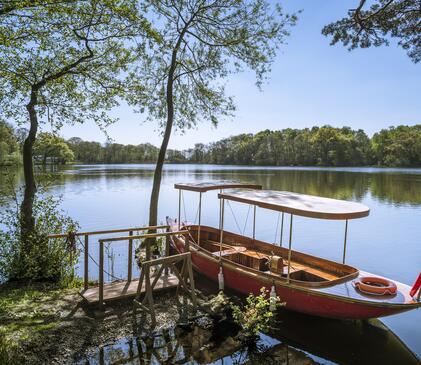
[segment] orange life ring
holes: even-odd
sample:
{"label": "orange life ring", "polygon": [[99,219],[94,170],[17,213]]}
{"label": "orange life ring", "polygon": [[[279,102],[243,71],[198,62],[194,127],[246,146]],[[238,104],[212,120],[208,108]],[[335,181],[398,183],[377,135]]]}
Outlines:
{"label": "orange life ring", "polygon": [[386,279],[381,278],[377,277],[362,277],[354,283],[355,287],[360,291],[367,294],[374,295],[380,295],[378,296],[387,295],[392,295],[396,294],[397,290],[396,284]]}

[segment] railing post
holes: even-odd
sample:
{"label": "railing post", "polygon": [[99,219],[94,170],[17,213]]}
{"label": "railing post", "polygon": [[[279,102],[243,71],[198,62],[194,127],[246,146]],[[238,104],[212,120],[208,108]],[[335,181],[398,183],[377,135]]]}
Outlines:
{"label": "railing post", "polygon": [[[128,279],[128,281],[129,283],[132,279],[132,265],[133,247],[133,240],[131,239],[129,239],[128,250],[128,275],[127,273]],[[129,236],[133,236],[133,231],[129,231]]]}
{"label": "railing post", "polygon": [[89,285],[89,270],[88,266],[89,262],[89,237],[90,236],[86,235],[84,237],[84,289],[87,290]]}
{"label": "railing post", "polygon": [[187,234],[185,237],[185,252],[190,252],[189,240],[189,236]]}
{"label": "railing post", "polygon": [[[168,234],[165,238],[165,257],[168,257],[170,252],[170,237]],[[168,266],[166,266],[164,271],[165,275],[168,275],[169,271],[169,270]],[[167,227],[166,230],[166,232],[169,232],[169,227]]]}
{"label": "railing post", "polygon": [[100,244],[99,251],[99,305],[101,309],[103,305],[103,301],[104,281],[104,243],[101,241],[99,241],[99,246]]}
{"label": "railing post", "polygon": [[69,232],[68,235],[68,245],[67,249],[69,250],[69,258],[71,265],[71,276],[73,280],[75,275],[74,268],[74,256],[76,249],[76,236],[75,232]]}

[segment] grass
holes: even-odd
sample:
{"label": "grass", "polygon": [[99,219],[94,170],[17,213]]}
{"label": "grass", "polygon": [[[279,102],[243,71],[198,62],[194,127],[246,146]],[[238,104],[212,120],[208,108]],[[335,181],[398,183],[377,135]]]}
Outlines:
{"label": "grass", "polygon": [[73,288],[61,288],[55,285],[51,284],[36,283],[31,285],[14,284],[5,284],[0,287],[0,364],[13,364],[22,363],[21,354],[20,350],[22,343],[36,341],[44,332],[53,330],[59,326],[60,322],[59,318],[60,300],[68,294],[74,293],[81,283],[76,282]]}

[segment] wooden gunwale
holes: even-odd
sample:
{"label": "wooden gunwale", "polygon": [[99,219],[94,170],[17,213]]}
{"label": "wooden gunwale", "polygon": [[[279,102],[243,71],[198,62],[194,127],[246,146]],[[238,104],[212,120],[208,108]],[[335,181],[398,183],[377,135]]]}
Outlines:
{"label": "wooden gunwale", "polygon": [[[190,249],[203,257],[216,263],[222,261],[223,266],[240,272],[244,275],[254,279],[257,277],[268,284],[268,286],[277,285],[293,290],[307,293],[315,296],[335,299],[336,300],[356,304],[361,304],[367,306],[410,310],[412,308],[420,307],[421,303],[416,301],[408,303],[397,303],[374,301],[368,299],[362,299],[329,293],[317,290],[334,286],[351,280],[359,275],[358,269],[355,273],[341,278],[337,281],[310,283],[290,279],[290,283],[287,283],[287,279],[279,276],[259,271],[231,261],[223,257],[216,257],[209,251],[199,246],[193,242],[190,242]],[[204,231],[209,230],[220,231],[212,227],[201,226]],[[224,231],[224,235],[226,234],[236,236],[240,236],[230,232]],[[266,245],[273,246],[273,245],[260,241],[258,242]],[[187,229],[194,226],[186,226]],[[318,284],[317,286],[307,284]],[[176,237],[174,239],[181,239]],[[311,255],[301,254],[307,256]],[[328,261],[324,259],[319,260]],[[243,236],[239,237],[248,238]],[[292,253],[298,253],[294,251]]]}
{"label": "wooden gunwale", "polygon": [[[235,195],[235,193],[227,193],[223,192],[218,194],[218,198],[221,199],[234,201],[246,204],[250,204],[262,208],[286,213],[294,215],[312,218],[332,220],[344,220],[362,218],[369,215],[369,208],[360,211],[350,212],[346,212],[322,211],[318,211],[295,208],[293,206],[286,204],[279,204],[269,203],[256,199],[239,196]],[[342,204],[344,205],[351,202],[343,201],[335,199],[314,196],[295,193],[289,193],[295,196],[305,196],[318,199],[321,201],[332,201],[332,203]]]}
{"label": "wooden gunwale", "polygon": [[[352,279],[358,276],[358,269],[348,265],[339,263],[325,259],[292,250],[291,254],[292,261],[304,264],[311,268],[320,269],[322,266],[325,271],[334,273],[341,276],[340,278],[324,282],[313,282],[315,283],[296,281],[299,283],[304,283],[305,286],[320,287],[329,286]],[[285,248],[273,245],[263,241],[257,240],[252,240],[251,238],[230,232],[224,230],[224,244],[227,245],[240,245],[239,244],[251,247],[255,249],[260,249],[264,255],[271,255],[272,252],[280,254],[285,258],[289,250]],[[202,226],[203,228],[202,234],[209,232],[219,235],[219,230],[215,228],[206,226]],[[193,231],[197,229],[195,224],[187,227],[189,231]],[[197,246],[202,250],[211,253],[202,247]],[[262,273],[260,270],[256,272]]]}

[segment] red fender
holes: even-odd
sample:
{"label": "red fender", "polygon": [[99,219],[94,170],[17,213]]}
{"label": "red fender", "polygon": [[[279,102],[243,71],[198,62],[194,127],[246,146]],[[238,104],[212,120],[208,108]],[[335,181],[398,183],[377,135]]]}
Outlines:
{"label": "red fender", "polygon": [[421,273],[420,273],[410,292],[410,294],[412,297],[416,295],[417,292],[421,286]]}

